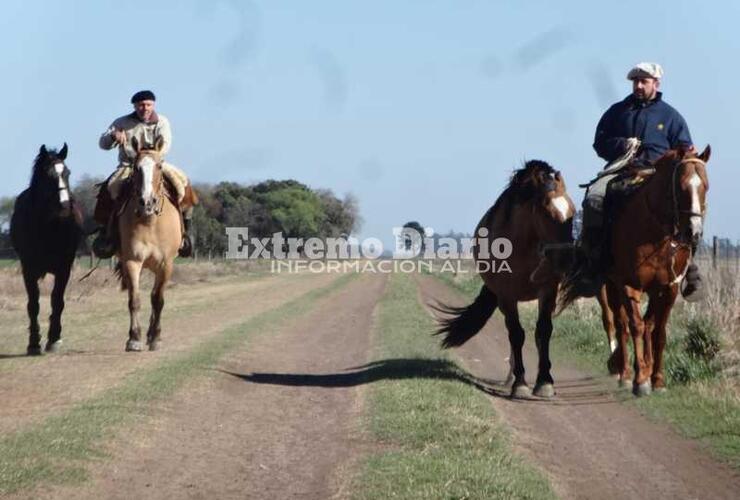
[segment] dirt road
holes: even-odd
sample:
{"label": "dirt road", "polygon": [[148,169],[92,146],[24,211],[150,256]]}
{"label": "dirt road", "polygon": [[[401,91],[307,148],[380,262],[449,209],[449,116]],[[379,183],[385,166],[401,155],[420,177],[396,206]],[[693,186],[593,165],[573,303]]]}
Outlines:
{"label": "dirt road", "polygon": [[[12,316],[14,323],[6,322],[2,339],[7,357],[0,360],[0,401],[12,403],[0,405],[0,433],[9,433],[69,408],[75,404],[119,383],[129,374],[188,350],[230,325],[238,323],[336,279],[336,275],[305,274],[268,277],[254,277],[247,275],[189,286],[182,285],[167,290],[163,319],[163,348],[158,352],[132,353],[123,352],[128,330],[128,315],[126,294],[113,289],[103,290],[97,300],[79,303],[70,300],[64,318],[64,347],[60,354],[29,358],[24,355],[27,340],[25,311],[17,311]],[[146,326],[149,312],[144,306],[139,318]],[[146,302],[147,295],[143,293],[142,301]]]}
{"label": "dirt road", "polygon": [[325,298],[312,310],[275,331],[264,333],[215,367],[216,375],[190,385],[160,410],[153,424],[147,424],[134,442],[117,442],[111,448],[114,459],[94,469],[91,480],[82,487],[53,488],[34,492],[35,498],[173,498],[310,498],[321,499],[347,496],[345,471],[364,446],[360,434],[361,384],[341,385],[333,375],[322,379],[322,374],[336,373],[367,362],[374,307],[384,291],[384,276],[367,275],[354,280]]}
{"label": "dirt road", "polygon": [[[17,494],[17,498],[348,498],[351,493],[349,481],[359,458],[376,448],[371,439],[363,433],[363,392],[368,381],[349,369],[366,364],[371,349],[374,311],[387,283],[384,275],[362,275],[318,299],[309,310],[257,334],[218,362],[206,377],[194,377],[170,398],[157,403],[142,419],[137,432],[116,438],[106,446],[109,457],[92,465],[86,483],[64,486],[44,486]],[[511,401],[501,381],[507,374],[508,341],[498,314],[478,336],[456,352],[472,374],[486,381],[486,392],[503,422],[512,429],[515,447],[547,474],[561,498],[607,499],[618,498],[736,498],[740,483],[737,473],[710,458],[700,445],[677,435],[665,426],[651,422],[617,399],[633,397],[627,392],[618,392],[610,378],[595,378],[557,362],[554,369],[558,395],[553,401]],[[5,432],[70,406],[116,384],[126,374],[192,348],[223,329],[331,282],[336,276],[312,275],[262,278],[247,283],[227,280],[172,291],[180,309],[166,323],[178,329],[180,337],[159,353],[123,354],[121,332],[101,332],[101,338],[93,338],[100,327],[80,332],[95,346],[37,360],[7,359],[15,364],[12,379],[0,376],[0,398],[14,403],[0,407],[0,426]],[[435,300],[461,306],[466,300],[432,277],[418,276],[420,302]],[[536,375],[536,355],[529,335],[525,355],[530,382]],[[34,380],[51,373],[48,388]]]}
{"label": "dirt road", "polygon": [[[560,496],[569,499],[629,499],[633,498],[670,499],[725,499],[738,498],[740,478],[736,472],[710,458],[700,445],[679,436],[664,425],[651,422],[627,405],[619,404],[618,398],[631,398],[629,391],[617,392],[615,382],[607,377],[595,378],[560,363],[554,363],[553,375],[556,385],[557,395],[554,401],[517,401],[508,399],[509,389],[500,384],[508,374],[509,344],[501,316],[497,313],[486,328],[456,352],[473,375],[489,381],[492,403],[505,422],[513,429],[515,445],[547,473]],[[421,302],[440,301],[453,305],[466,305],[466,300],[432,277],[420,276]],[[537,359],[532,332],[528,332],[524,356],[528,381],[533,384],[536,377]]]}

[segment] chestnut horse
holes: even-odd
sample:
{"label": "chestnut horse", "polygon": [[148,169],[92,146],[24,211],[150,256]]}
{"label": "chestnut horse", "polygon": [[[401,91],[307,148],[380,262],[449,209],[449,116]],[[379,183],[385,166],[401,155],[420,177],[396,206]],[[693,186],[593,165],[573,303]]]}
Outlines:
{"label": "chestnut horse", "polygon": [[[174,260],[182,241],[183,229],[175,191],[163,175],[161,151],[164,142],[158,140],[154,149],[141,149],[134,139],[132,145],[137,154],[133,167],[133,172],[120,196],[125,200],[120,212],[118,227],[120,239],[120,248],[117,253],[119,260],[117,269],[123,288],[128,291],[130,320],[129,338],[126,344],[126,351],[139,351],[143,350],[138,314],[140,309],[139,282],[142,268],[148,269],[156,276],[151,295],[152,310],[147,335],[148,350],[154,351],[160,347],[161,315],[164,305],[164,290],[173,272]],[[195,203],[195,198],[189,186],[181,203],[183,208]]]}
{"label": "chestnut horse", "polygon": [[[483,217],[476,228],[477,242],[473,253],[484,283],[477,298],[470,306],[459,308],[443,306],[439,310],[453,316],[441,319],[438,334],[445,334],[442,344],[445,348],[460,346],[480,331],[498,307],[504,315],[511,349],[510,361],[513,374],[512,397],[528,397],[531,393],[526,383],[522,352],[526,333],[519,322],[518,305],[520,301],[538,300],[538,317],[535,335],[539,356],[539,366],[534,395],[542,397],[552,397],[555,393],[549,356],[549,344],[552,331],[552,315],[556,302],[560,273],[541,257],[546,245],[572,245],[572,222],[575,211],[561,174],[543,161],[527,161],[524,167],[514,173],[507,188]],[[506,260],[511,272],[502,272],[500,267],[494,267],[495,260],[491,251],[491,241],[504,237],[511,242],[511,254]]]}
{"label": "chestnut horse", "polygon": [[[692,251],[701,240],[705,207],[705,196],[709,187],[706,168],[712,149],[708,146],[700,155],[683,150],[671,150],[653,164],[654,170],[641,189],[627,200],[616,215],[610,233],[612,263],[606,271],[606,285],[599,301],[603,309],[603,322],[613,349],[608,365],[611,372],[618,375],[621,385],[627,384],[630,378],[628,347],[628,335],[633,336],[634,368],[633,393],[638,396],[649,395],[652,389],[665,390],[664,361],[667,323],[682,280],[690,263]],[[566,276],[561,297],[561,308],[573,301],[569,280]],[[649,301],[645,315],[641,315],[640,304],[643,293],[648,295]],[[611,337],[616,330],[616,339]]]}
{"label": "chestnut horse", "polygon": [[64,307],[64,295],[77,249],[82,237],[82,216],[70,192],[69,181],[70,172],[65,163],[68,150],[66,142],[60,151],[48,150],[42,145],[34,163],[30,186],[17,197],[10,225],[10,233],[12,245],[20,259],[24,282],[28,298],[27,311],[30,323],[27,355],[41,355],[41,338],[38,320],[39,308],[39,290],[38,281],[47,273],[54,274],[54,286],[51,295],[51,311],[46,352],[57,352],[61,345],[61,318]]}

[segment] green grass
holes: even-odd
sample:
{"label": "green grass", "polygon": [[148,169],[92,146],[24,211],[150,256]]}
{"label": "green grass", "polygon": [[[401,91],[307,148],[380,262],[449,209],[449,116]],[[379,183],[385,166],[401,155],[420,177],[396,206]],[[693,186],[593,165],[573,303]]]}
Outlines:
{"label": "green grass", "polygon": [[[626,404],[636,405],[643,413],[656,420],[671,423],[682,435],[705,443],[714,455],[740,469],[740,403],[720,375],[719,367],[714,355],[719,348],[719,333],[709,317],[685,317],[680,311],[671,318],[665,355],[666,377],[668,392],[641,399],[627,400]],[[607,374],[606,363],[609,353],[606,335],[601,324],[600,311],[595,300],[572,306],[555,319],[551,348],[554,364],[568,363],[586,371],[601,375]],[[469,276],[461,280],[453,280],[447,275],[437,275],[440,280],[455,288],[472,300],[478,292],[481,282],[477,276]],[[534,331],[537,311],[533,304],[520,305],[521,322],[527,331]]]}
{"label": "green grass", "polygon": [[357,275],[351,274],[339,278],[327,286],[316,289],[276,308],[265,312],[243,323],[226,329],[213,339],[197,346],[194,350],[149,369],[133,373],[120,385],[57,416],[53,416],[27,430],[0,439],[0,494],[7,494],[42,484],[77,483],[87,478],[87,467],[91,461],[105,456],[105,445],[113,436],[118,435],[142,416],[147,414],[153,403],[170,396],[187,381],[198,375],[203,375],[220,357],[260,332],[268,332],[290,319],[309,311],[318,300],[345,285]]}
{"label": "green grass", "polygon": [[19,261],[16,259],[0,259],[0,269],[2,268],[6,268],[13,267],[17,265],[19,265]]}
{"label": "green grass", "polygon": [[437,341],[429,335],[434,329],[432,320],[417,300],[416,286],[409,276],[401,274],[392,276],[387,292],[381,301],[375,330],[376,344],[374,367],[381,372],[380,380],[371,386],[368,399],[368,429],[384,450],[367,458],[356,480],[354,497],[359,499],[508,498],[554,498],[548,482],[540,472],[512,453],[507,433],[494,412],[490,402],[474,385],[474,379],[437,348]]}

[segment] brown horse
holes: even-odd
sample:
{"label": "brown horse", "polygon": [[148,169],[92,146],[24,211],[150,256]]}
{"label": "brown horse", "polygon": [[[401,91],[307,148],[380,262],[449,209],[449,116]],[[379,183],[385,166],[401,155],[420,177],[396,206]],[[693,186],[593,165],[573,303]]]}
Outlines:
{"label": "brown horse", "polygon": [[[130,179],[121,196],[125,201],[120,213],[118,228],[120,239],[119,262],[117,268],[124,289],[128,291],[130,319],[129,339],[126,344],[126,351],[142,351],[142,345],[138,314],[140,309],[139,282],[142,268],[147,268],[156,275],[151,295],[152,310],[147,335],[148,350],[156,350],[160,347],[161,315],[164,304],[164,289],[173,273],[174,261],[182,241],[183,229],[176,193],[163,174],[161,152],[163,142],[158,140],[154,149],[141,149],[134,140],[132,144],[137,154]],[[196,202],[194,193],[188,188],[185,198],[181,203],[181,209]]]}
{"label": "brown horse", "polygon": [[[511,348],[510,361],[514,377],[511,397],[529,397],[530,391],[525,380],[525,372],[522,355],[525,333],[519,321],[518,302],[538,299],[538,317],[535,335],[539,356],[539,368],[534,394],[541,397],[551,397],[555,394],[553,379],[550,372],[549,343],[552,331],[552,315],[556,302],[560,272],[541,256],[547,244],[571,245],[572,240],[572,219],[575,211],[561,174],[543,161],[528,161],[523,168],[514,173],[507,188],[483,217],[476,229],[477,241],[474,253],[479,272],[484,282],[478,297],[471,305],[461,308],[442,306],[441,311],[453,315],[440,321],[440,327],[437,334],[446,334],[442,344],[445,348],[460,346],[480,331],[498,306],[504,315]],[[511,272],[502,272],[500,262],[496,263],[491,243],[501,237],[510,241],[511,254],[505,259]]]}
{"label": "brown horse", "polygon": [[[666,343],[666,326],[682,280],[690,262],[692,251],[701,239],[706,195],[709,187],[706,168],[712,149],[708,146],[700,155],[682,150],[671,150],[654,163],[650,176],[641,189],[627,200],[615,218],[611,231],[611,250],[612,262],[606,273],[606,285],[599,302],[603,309],[604,325],[611,344],[616,343],[608,363],[611,372],[618,375],[622,386],[630,380],[628,346],[628,334],[632,334],[634,353],[634,369],[633,392],[639,396],[650,394],[652,389],[665,390],[663,351]],[[560,305],[565,306],[575,298],[570,295],[570,281],[566,278]],[[643,293],[648,295],[649,301],[645,315],[641,315],[640,304]]]}

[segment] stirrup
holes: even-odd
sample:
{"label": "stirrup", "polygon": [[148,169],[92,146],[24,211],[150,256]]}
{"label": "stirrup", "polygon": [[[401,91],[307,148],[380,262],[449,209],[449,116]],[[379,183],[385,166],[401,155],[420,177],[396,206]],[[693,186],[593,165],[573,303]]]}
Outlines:
{"label": "stirrup", "polygon": [[178,250],[178,256],[186,258],[193,256],[193,251],[192,242],[189,235],[185,234],[183,237],[180,248]]}

